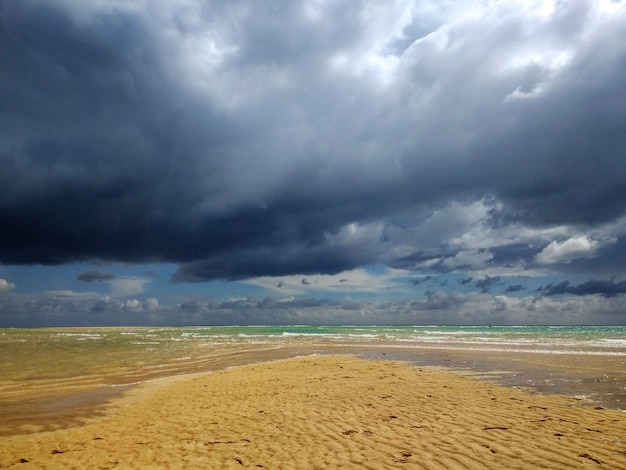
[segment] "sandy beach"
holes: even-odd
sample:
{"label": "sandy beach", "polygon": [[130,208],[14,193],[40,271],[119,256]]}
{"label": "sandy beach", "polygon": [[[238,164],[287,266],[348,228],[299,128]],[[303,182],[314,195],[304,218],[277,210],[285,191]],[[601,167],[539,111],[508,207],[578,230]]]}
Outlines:
{"label": "sandy beach", "polygon": [[0,468],[291,468],[295,469],[336,468],[468,468],[626,468],[626,413],[582,404],[580,400],[564,396],[541,394],[518,388],[498,386],[444,370],[385,360],[366,360],[346,355],[324,355],[274,361],[213,372],[152,380],[130,390],[123,398],[114,400],[104,416],[91,418],[87,423],[64,429],[0,437]]}

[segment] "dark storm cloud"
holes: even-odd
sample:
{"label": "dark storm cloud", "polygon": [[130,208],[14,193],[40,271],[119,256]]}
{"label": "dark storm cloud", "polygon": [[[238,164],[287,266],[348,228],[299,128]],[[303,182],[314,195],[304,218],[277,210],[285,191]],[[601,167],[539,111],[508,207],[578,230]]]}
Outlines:
{"label": "dark storm cloud", "polygon": [[485,275],[480,279],[476,280],[475,284],[477,288],[479,288],[482,293],[488,293],[493,286],[500,284],[500,276],[491,276]]}
{"label": "dark storm cloud", "polygon": [[355,247],[346,247],[342,250],[320,243],[311,246],[306,245],[267,247],[251,249],[242,249],[215,255],[209,259],[196,261],[183,264],[172,277],[173,282],[197,282],[209,279],[220,278],[232,280],[255,276],[287,275],[292,273],[305,274],[313,274],[321,272],[331,274],[335,274],[368,262],[367,252],[359,253]]}
{"label": "dark storm cloud", "polygon": [[541,249],[507,240],[492,255],[488,245],[459,255],[451,240],[474,226],[461,208],[437,218],[442,206],[487,200],[494,206],[490,230],[501,231],[514,224],[539,229],[559,224],[590,228],[615,221],[626,212],[626,33],[624,12],[599,18],[592,2],[559,2],[551,16],[539,19],[518,6],[489,5],[489,13],[457,18],[438,3],[380,9],[368,2],[294,3],[276,8],[266,2],[156,2],[149,8],[134,4],[34,1],[0,3],[0,166],[0,263],[54,263],[93,259],[182,263],[174,281],[199,281],[268,275],[334,273],[375,262],[408,267],[439,257],[440,266],[453,270],[455,261],[506,263],[515,257],[511,245],[527,257]]}
{"label": "dark storm cloud", "polygon": [[515,284],[517,285],[513,285],[507,286],[506,290],[505,288],[505,293],[509,293],[520,292],[525,290],[525,288],[524,286],[520,284]]}
{"label": "dark storm cloud", "polygon": [[590,280],[577,285],[573,285],[568,281],[564,281],[555,285],[549,284],[539,290],[550,296],[557,295],[570,294],[579,296],[592,295],[600,295],[608,298],[617,296],[626,293],[626,281],[616,282],[612,280]]}
{"label": "dark storm cloud", "polygon": [[85,282],[91,282],[106,281],[115,279],[115,275],[109,273],[105,273],[98,270],[88,270],[90,271],[85,271],[81,273],[77,276],[77,280]]}

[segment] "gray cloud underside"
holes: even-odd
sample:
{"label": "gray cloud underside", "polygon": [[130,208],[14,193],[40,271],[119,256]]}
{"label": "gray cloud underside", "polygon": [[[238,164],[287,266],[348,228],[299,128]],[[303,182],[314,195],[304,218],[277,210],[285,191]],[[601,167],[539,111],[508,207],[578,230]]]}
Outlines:
{"label": "gray cloud underside", "polygon": [[98,270],[89,270],[81,273],[77,276],[77,280],[85,282],[93,282],[106,281],[115,279],[115,275],[109,273],[105,273]]}
{"label": "gray cloud underside", "polygon": [[[398,25],[376,23],[377,14],[367,16],[366,2],[336,2],[308,14],[302,1],[275,8],[263,2],[154,3],[147,12],[137,6],[96,8],[88,2],[0,2],[0,249],[0,263],[59,263],[92,259],[128,261],[170,261],[182,263],[173,280],[239,279],[259,275],[333,273],[374,262],[406,267],[428,257],[453,257],[458,249],[445,243],[446,233],[454,234],[455,224],[425,227],[436,211],[456,201],[465,204],[484,200],[493,209],[483,221],[494,230],[511,225],[540,228],[562,225],[591,228],[614,222],[626,213],[626,20],[623,11],[597,24],[592,2],[560,2],[551,16],[540,20],[494,5],[488,14],[450,24],[436,4]],[[542,247],[505,243],[494,248],[493,262],[506,264],[509,259],[532,261]],[[607,261],[625,256],[620,232]],[[551,58],[543,60],[540,51],[563,51]],[[368,61],[374,52],[387,66]],[[352,223],[371,232],[349,232]]]}
{"label": "gray cloud underside", "polygon": [[555,285],[550,284],[541,288],[539,291],[551,296],[556,295],[572,294],[577,296],[594,295],[600,295],[607,298],[615,297],[626,293],[626,281],[616,282],[612,280],[590,280],[577,285],[573,285],[568,281],[561,282]]}

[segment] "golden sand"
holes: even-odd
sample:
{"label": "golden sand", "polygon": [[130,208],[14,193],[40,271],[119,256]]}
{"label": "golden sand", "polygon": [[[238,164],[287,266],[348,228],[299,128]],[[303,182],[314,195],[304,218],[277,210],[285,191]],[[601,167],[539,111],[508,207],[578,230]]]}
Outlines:
{"label": "golden sand", "polygon": [[433,469],[626,468],[626,413],[589,407],[572,398],[534,393],[522,389],[501,387],[443,370],[415,367],[399,362],[366,360],[336,355],[282,360],[181,378],[151,381],[115,403],[106,416],[84,425],[56,431],[0,437],[0,468],[70,468],[85,469],[166,468],[239,469],[418,468]]}

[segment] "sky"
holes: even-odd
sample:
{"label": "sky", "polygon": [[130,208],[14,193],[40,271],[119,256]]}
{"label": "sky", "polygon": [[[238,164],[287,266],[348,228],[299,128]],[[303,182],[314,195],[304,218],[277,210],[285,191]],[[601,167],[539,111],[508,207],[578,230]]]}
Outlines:
{"label": "sky", "polygon": [[283,324],[626,324],[626,2],[617,0],[469,0],[465,1],[267,0],[0,0],[0,326]]}

